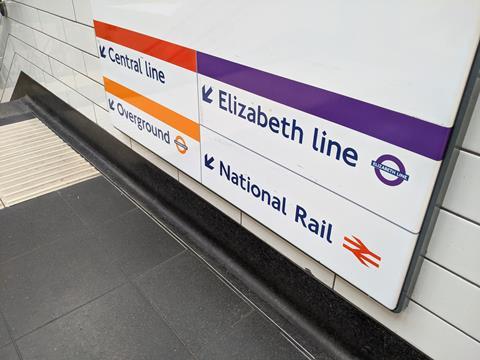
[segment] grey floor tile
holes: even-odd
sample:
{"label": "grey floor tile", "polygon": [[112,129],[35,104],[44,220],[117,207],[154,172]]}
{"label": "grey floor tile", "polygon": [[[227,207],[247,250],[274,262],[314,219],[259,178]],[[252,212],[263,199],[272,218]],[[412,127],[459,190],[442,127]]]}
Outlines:
{"label": "grey floor tile", "polygon": [[102,176],[97,177],[58,191],[59,193],[86,223],[94,227],[101,225],[105,221],[115,218],[131,209],[135,207],[135,205]]}
{"label": "grey floor tile", "polygon": [[251,311],[251,307],[246,303],[216,277],[209,269],[190,253],[186,252],[159,266],[136,281],[138,285],[154,305],[162,314],[168,323],[173,327],[180,338],[194,354],[199,352],[203,347],[229,330],[231,326]]}
{"label": "grey floor tile", "polygon": [[[11,340],[4,321],[2,316],[0,314],[0,347],[1,347],[11,342]],[[0,358],[1,360],[1,356]]]}
{"label": "grey floor tile", "polygon": [[125,281],[125,277],[117,266],[106,261],[103,249],[93,237],[86,237],[82,239],[69,239],[46,245],[27,254],[0,265],[0,306],[15,338],[30,331],[121,284]]}
{"label": "grey floor tile", "polygon": [[122,270],[129,276],[139,275],[184,250],[182,246],[139,209],[134,209],[107,223],[97,231],[97,235],[112,260],[118,263]]}
{"label": "grey floor tile", "polygon": [[66,203],[55,193],[51,193],[46,195],[21,203],[8,208],[2,209],[0,219],[0,263],[2,263],[42,245],[56,240],[68,238],[78,238],[87,232],[87,228],[82,223],[80,219]]}
{"label": "grey floor tile", "polygon": [[90,360],[108,359],[125,360],[170,360],[193,359],[184,346],[160,317],[132,286],[125,285],[112,292],[53,322],[18,341],[20,351],[24,360],[44,359],[53,360],[75,359]]}
{"label": "grey floor tile", "polygon": [[15,349],[13,345],[11,344],[4,347],[0,348],[0,359],[3,360],[18,360],[19,358]]}
{"label": "grey floor tile", "polygon": [[269,359],[282,360],[308,360],[305,356],[284,337],[280,333],[278,329],[271,323],[258,313],[254,312],[239,322],[228,332],[220,336],[217,340],[210,343],[196,357],[203,360],[265,360]]}

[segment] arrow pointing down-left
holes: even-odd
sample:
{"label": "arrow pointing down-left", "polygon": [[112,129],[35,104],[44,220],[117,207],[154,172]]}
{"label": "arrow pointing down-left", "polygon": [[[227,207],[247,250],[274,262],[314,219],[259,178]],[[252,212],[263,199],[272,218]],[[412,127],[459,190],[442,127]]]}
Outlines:
{"label": "arrow pointing down-left", "polygon": [[205,166],[211,170],[215,169],[214,168],[214,166],[212,165],[214,161],[214,157],[213,156],[211,157],[207,154],[205,154],[204,157],[204,162]]}

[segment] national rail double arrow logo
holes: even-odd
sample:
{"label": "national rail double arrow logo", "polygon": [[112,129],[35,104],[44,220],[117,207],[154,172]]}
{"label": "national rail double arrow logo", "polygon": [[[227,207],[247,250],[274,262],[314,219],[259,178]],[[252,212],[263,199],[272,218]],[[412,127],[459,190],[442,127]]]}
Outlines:
{"label": "national rail double arrow logo", "polygon": [[352,252],[353,255],[365,266],[369,267],[368,263],[372,265],[379,269],[381,257],[369,250],[366,246],[358,237],[352,236],[354,240],[351,239],[346,236],[344,238],[345,242],[343,245],[344,248]]}

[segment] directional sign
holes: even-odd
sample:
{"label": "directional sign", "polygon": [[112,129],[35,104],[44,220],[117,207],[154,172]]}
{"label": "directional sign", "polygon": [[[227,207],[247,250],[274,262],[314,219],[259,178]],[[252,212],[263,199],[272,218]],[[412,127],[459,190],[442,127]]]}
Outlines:
{"label": "directional sign", "polygon": [[196,65],[196,54],[193,50],[129,30],[99,21],[95,21],[95,29],[99,46],[99,54],[103,65],[105,88],[114,126],[197,180],[200,180],[200,136],[198,115]]}
{"label": "directional sign", "polygon": [[[419,231],[446,145],[450,130],[446,128],[340,95],[331,93],[263,72],[199,53],[199,73],[199,86],[202,90],[200,101],[201,123],[205,126],[292,170],[296,173],[387,218],[412,232]],[[357,191],[366,187],[371,191]],[[270,85],[262,87],[262,81]],[[222,66],[229,67],[224,72]],[[241,74],[236,78],[233,74]]]}
{"label": "directional sign", "polygon": [[[235,3],[216,0],[196,6],[177,0],[174,5],[152,1],[148,6],[135,8],[135,16],[115,0],[98,0],[93,3],[99,56],[103,65],[108,104],[115,126],[206,186],[390,309],[397,308],[417,244],[432,193],[451,135],[459,105],[480,36],[480,2],[461,3],[446,0],[438,12],[428,5],[397,2],[387,10],[372,3],[320,0],[314,3],[302,0],[286,8],[272,1],[256,2],[249,0],[241,4],[256,9],[233,26],[224,19],[238,19],[238,7]],[[381,28],[364,23],[370,17],[382,20]]]}
{"label": "directional sign", "polygon": [[[294,244],[303,251],[367,291],[371,296],[382,299],[390,307],[395,307],[408,266],[403,259],[412,255],[417,236],[406,231],[400,231],[396,225],[305,179],[214,132],[202,127],[202,152],[204,156],[202,175],[202,182],[222,196],[265,224],[287,239],[295,239]],[[381,256],[381,267],[365,267],[363,257],[378,264]],[[355,239],[358,243],[351,243],[349,250],[343,246],[345,237]],[[387,287],[379,287],[378,283],[385,283],[391,284]]]}

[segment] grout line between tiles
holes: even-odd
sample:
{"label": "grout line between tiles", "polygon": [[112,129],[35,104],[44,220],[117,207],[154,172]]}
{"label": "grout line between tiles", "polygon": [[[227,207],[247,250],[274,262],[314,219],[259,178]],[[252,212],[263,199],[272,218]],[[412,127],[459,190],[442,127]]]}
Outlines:
{"label": "grout line between tiles", "polygon": [[77,21],[71,19],[61,15],[47,11],[43,9],[38,8],[31,5],[16,1],[17,0],[10,0],[14,3],[28,7],[39,11],[44,12],[57,17],[86,26],[93,28],[93,26]]}
{"label": "grout line between tiles", "polygon": [[[133,278],[129,277],[120,267],[118,267],[120,271],[124,276],[126,280],[122,285],[126,284],[130,284],[145,301],[151,306],[154,311],[162,320],[179,340],[191,356],[195,359],[197,359],[187,346],[182,340],[177,333],[166,320],[162,315],[155,305],[152,303],[135,283],[134,279],[135,280],[139,279],[154,269],[183,254],[186,252],[185,247],[183,250],[173,256],[169,258],[145,272]],[[143,209],[139,208],[138,204],[131,200],[130,196],[126,196],[127,194],[120,190],[102,174],[100,175],[109,182],[109,184],[117,190],[121,192],[127,199],[133,203],[134,207],[123,213],[117,217],[117,218],[125,215],[132,211],[139,210],[143,212]],[[88,227],[88,230],[91,231],[93,236],[98,239],[96,232],[81,218],[69,203],[59,194],[62,199],[75,213],[81,220],[84,225]],[[104,223],[107,223],[115,219],[110,219]]]}
{"label": "grout line between tiles", "polygon": [[480,153],[478,152],[477,151],[462,147],[456,147],[456,149],[462,152],[464,152],[477,157],[480,157]]}
{"label": "grout line between tiles", "polygon": [[480,340],[478,340],[460,328],[444,318],[433,311],[427,308],[426,307],[415,300],[410,298],[410,302],[411,301],[420,307],[424,310],[436,317],[457,330],[470,339],[479,344],[480,344]]}
{"label": "grout line between tiles", "polygon": [[[71,90],[73,91],[82,97],[93,105],[94,104],[108,112],[103,106],[98,104],[84,95],[76,89],[65,83],[61,80],[57,78],[52,74],[49,74],[51,77],[60,82]],[[45,72],[45,71],[35,64],[31,62],[19,53],[15,52],[15,56],[17,56],[28,62],[35,67],[43,72]],[[77,72],[79,72],[72,68],[71,69],[73,70]],[[93,108],[94,113],[95,115],[95,111]],[[103,84],[100,85],[103,87]]]}
{"label": "grout line between tiles", "polygon": [[[140,280],[155,270],[169,263],[179,257],[187,253],[187,249],[182,246],[183,250],[167,259],[149,269],[142,273],[136,276],[131,277],[132,281],[134,282]],[[175,239],[172,240],[176,241]]]}
{"label": "grout line between tiles", "polygon": [[74,15],[75,21],[73,21],[78,23],[77,14],[76,16],[76,11],[75,7],[74,2],[75,1],[71,0],[72,7]]}
{"label": "grout line between tiles", "polygon": [[246,314],[242,315],[241,316],[239,319],[232,324],[231,325],[230,327],[233,328],[239,324],[241,322],[255,313],[255,309],[254,308],[250,308],[250,309]]}
{"label": "grout line between tiles", "polygon": [[[131,279],[125,275],[127,279],[127,283],[129,283],[135,290],[144,301],[148,304],[164,323],[172,332],[179,341],[184,347],[187,352],[191,355],[193,359],[197,359],[197,357],[190,349],[187,345],[179,335],[174,327],[170,323],[163,315],[158,307],[147,297],[136,283]],[[178,254],[173,257],[179,256]],[[181,252],[182,254],[185,250]]]}
{"label": "grout line between tiles", "polygon": [[62,314],[31,330],[24,334],[23,334],[14,340],[16,342],[44,327],[66,316],[87,305],[114,291],[121,287],[126,285],[129,282],[126,280],[121,283],[101,294],[93,298],[82,304],[77,306]]}
{"label": "grout line between tiles", "polygon": [[[111,181],[108,177],[104,176],[104,178],[127,197],[143,212],[159,226],[175,239],[193,255],[205,266],[226,286],[231,290],[251,307],[253,311],[257,311],[261,315],[270,323],[274,325],[279,331],[296,343],[293,337],[270,317],[258,306],[238,289],[211,265],[198,253],[167,226],[154,217],[148,212],[127,193]],[[165,262],[158,264],[155,268],[165,264]],[[155,304],[152,304],[152,307],[156,308]],[[139,278],[146,274],[144,272]],[[173,257],[179,256],[181,254],[178,254]],[[299,347],[303,347],[299,343]],[[149,272],[154,269],[150,269]],[[151,302],[147,299],[150,304]]]}
{"label": "grout line between tiles", "polygon": [[[80,71],[61,61],[59,59],[52,56],[46,53],[38,48],[31,45],[26,42],[22,39],[13,34],[9,33],[8,36],[13,38],[21,42],[25,45],[43,54],[48,57],[53,59],[59,62],[65,66],[87,77],[98,84],[102,85],[103,88],[104,84],[95,79],[90,76],[87,71],[86,66],[85,60],[82,54],[83,62],[84,66],[85,64],[85,72]],[[76,49],[84,53],[91,55],[91,54],[82,50],[78,49],[74,47]],[[57,39],[45,34],[43,34],[56,40],[58,40]],[[53,76],[53,71],[49,74]],[[73,47],[74,46],[69,45],[69,46]],[[38,65],[37,67],[41,69]],[[42,71],[46,71],[44,70],[42,69]],[[8,43],[8,38],[7,41]]]}
{"label": "grout line between tiles", "polygon": [[451,269],[450,269],[434,260],[427,255],[422,256],[428,261],[429,261],[434,264],[446,271],[459,278],[465,281],[471,285],[477,287],[475,288],[480,288],[480,284],[478,284],[458,273]]}
{"label": "grout line between tiles", "polygon": [[[88,25],[78,21],[56,14],[22,3],[12,0],[13,1],[18,4],[20,4],[28,7],[33,8],[39,11],[44,12],[64,20],[93,29],[95,28],[91,25]],[[87,52],[64,41],[46,33],[41,29],[34,28],[33,26],[29,25],[26,24],[18,20],[13,18],[9,18],[9,20],[13,20],[23,25],[40,32],[66,44],[68,44],[73,47],[84,52]],[[92,53],[92,56],[98,57],[98,55],[97,54],[93,55]]]}
{"label": "grout line between tiles", "polygon": [[242,292],[233,284],[211,265],[198,253],[177,235],[166,225],[162,223],[151,215],[138,204],[137,205],[139,208],[162,228],[179,242],[187,249],[209,269],[215,274],[218,279],[244,301],[276,327],[280,332],[293,339],[293,337],[275,321],[269,316],[246,295]]}
{"label": "grout line between tiles", "polygon": [[284,338],[294,347],[306,358],[310,360],[315,360],[315,356],[314,356],[307,350],[302,346],[292,339],[281,332],[280,331],[280,336],[282,336]]}
{"label": "grout line between tiles", "polygon": [[[11,70],[15,60],[15,58],[17,55],[18,54],[14,51],[13,50],[13,54],[11,62],[9,68],[7,72],[6,80],[5,81],[5,85],[2,92],[0,99],[0,101],[3,100],[3,97],[7,88],[8,81],[10,78]],[[10,33],[9,36],[11,36]],[[7,41],[8,43],[8,40]]]}
{"label": "grout line between tiles", "polygon": [[447,208],[442,205],[440,208],[440,209],[445,211],[462,219],[468,222],[480,227],[480,222],[477,221],[467,217],[453,210]]}
{"label": "grout line between tiles", "polygon": [[12,331],[12,330],[5,317],[2,310],[0,308],[0,317],[3,321],[4,323],[10,339],[12,341],[8,344],[12,344],[14,347],[18,357],[19,357],[19,360],[23,360],[23,356],[22,356],[17,344],[13,336]]}
{"label": "grout line between tiles", "polygon": [[[47,246],[49,246],[63,240],[62,238],[46,242],[40,245],[35,247],[30,250],[14,256],[2,262],[0,262],[0,265],[8,264],[8,263],[24,256],[26,256],[34,252]],[[5,207],[5,209],[8,209],[8,207]]]}

